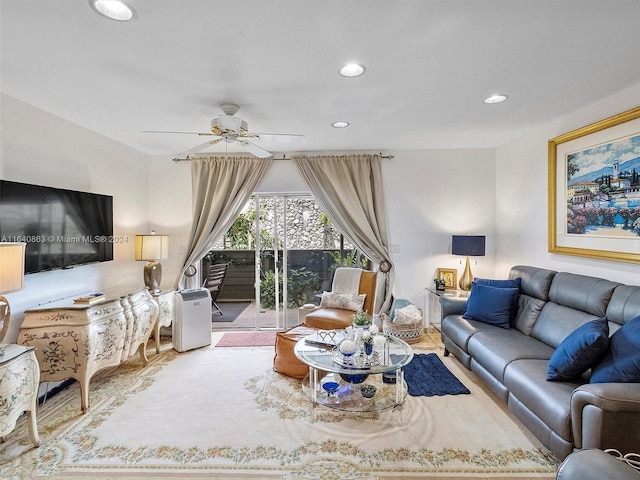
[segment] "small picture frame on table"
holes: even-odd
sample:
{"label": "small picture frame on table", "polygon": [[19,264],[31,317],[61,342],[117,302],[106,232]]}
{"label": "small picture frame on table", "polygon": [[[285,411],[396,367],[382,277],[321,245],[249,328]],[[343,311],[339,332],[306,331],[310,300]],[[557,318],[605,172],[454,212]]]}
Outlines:
{"label": "small picture frame on table", "polygon": [[441,279],[444,280],[444,288],[447,290],[457,290],[457,269],[437,268],[436,278],[437,280]]}

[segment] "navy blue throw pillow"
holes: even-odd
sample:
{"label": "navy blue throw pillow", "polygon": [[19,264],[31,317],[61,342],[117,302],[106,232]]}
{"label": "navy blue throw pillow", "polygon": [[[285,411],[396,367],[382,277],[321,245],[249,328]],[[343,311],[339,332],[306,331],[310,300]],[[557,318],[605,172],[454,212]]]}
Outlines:
{"label": "navy blue throw pillow", "polygon": [[607,383],[611,382],[626,383],[640,383],[640,316],[627,322],[611,336],[609,343],[609,348],[598,364],[593,367],[591,376],[590,383]]}
{"label": "navy blue throw pillow", "polygon": [[519,288],[500,288],[479,284],[474,281],[463,318],[491,324],[506,329],[510,329],[510,319],[512,311],[518,300],[519,292]]}
{"label": "navy blue throw pillow", "polygon": [[556,349],[549,361],[547,373],[547,380],[554,380],[561,381],[573,379],[581,375],[598,362],[605,352],[609,344],[609,328],[606,320],[594,320],[580,326],[565,338]]}

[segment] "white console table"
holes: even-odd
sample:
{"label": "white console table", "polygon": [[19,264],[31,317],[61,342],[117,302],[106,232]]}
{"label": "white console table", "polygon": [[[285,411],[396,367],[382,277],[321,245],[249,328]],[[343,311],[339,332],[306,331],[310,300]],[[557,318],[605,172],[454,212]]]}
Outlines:
{"label": "white console table", "polygon": [[427,321],[427,326],[433,326],[438,330],[440,330],[441,318],[441,314],[440,297],[445,296],[450,297],[467,298],[470,292],[461,290],[437,290],[434,288],[426,288],[425,305],[425,310]]}
{"label": "white console table", "polygon": [[27,422],[30,439],[37,446],[41,445],[37,429],[36,418],[37,399],[39,380],[39,368],[33,348],[20,345],[6,344],[0,346],[3,352],[0,362],[0,438],[2,439],[15,428],[17,420],[23,412],[27,411]]}
{"label": "white console table", "polygon": [[70,298],[25,311],[25,318],[19,332],[18,343],[36,348],[36,355],[40,368],[40,382],[63,380],[71,377],[79,381],[81,392],[81,402],[83,414],[89,409],[89,384],[93,375],[104,368],[117,366],[135,353],[139,353],[143,363],[147,365],[146,347],[157,320],[159,307],[146,288],[137,290],[128,288],[116,287],[104,291],[105,298],[99,302],[91,304],[77,304]]}

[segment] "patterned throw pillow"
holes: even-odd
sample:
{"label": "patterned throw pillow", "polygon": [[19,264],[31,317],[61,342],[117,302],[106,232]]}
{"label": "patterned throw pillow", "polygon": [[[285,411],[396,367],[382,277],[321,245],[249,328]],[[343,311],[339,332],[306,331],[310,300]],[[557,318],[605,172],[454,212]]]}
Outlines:
{"label": "patterned throw pillow", "polygon": [[327,292],[323,292],[320,307],[333,308],[356,311],[362,310],[366,296],[366,294],[346,294]]}

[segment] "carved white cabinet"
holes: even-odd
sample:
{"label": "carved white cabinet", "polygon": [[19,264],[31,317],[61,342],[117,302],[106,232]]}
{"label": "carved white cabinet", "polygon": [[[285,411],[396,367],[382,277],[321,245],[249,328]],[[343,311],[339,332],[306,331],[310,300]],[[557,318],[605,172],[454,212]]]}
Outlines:
{"label": "carved white cabinet", "polygon": [[162,327],[170,327],[174,319],[175,307],[175,303],[174,299],[175,295],[175,290],[169,290],[171,291],[161,292],[157,294],[153,294],[153,297],[159,307],[158,317],[154,329],[154,337],[156,349],[156,354],[160,353],[160,331]]}
{"label": "carved white cabinet", "polygon": [[23,412],[27,412],[27,423],[30,439],[37,446],[41,445],[37,428],[36,417],[37,399],[39,380],[39,366],[35,356],[34,348],[20,345],[6,344],[8,345],[0,345],[0,351],[4,352],[0,360],[0,439],[15,429],[17,420]]}
{"label": "carved white cabinet", "polygon": [[25,318],[19,332],[18,343],[36,348],[36,355],[40,368],[40,381],[58,381],[70,378],[76,379],[80,383],[82,412],[89,410],[89,384],[93,375],[104,368],[116,366],[138,351],[144,364],[147,365],[146,347],[156,322],[159,308],[146,288],[136,291],[119,288],[105,290],[105,299],[95,304],[75,304],[72,298],[25,311]]}

